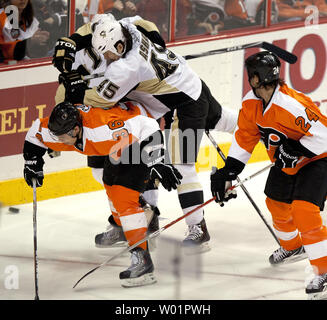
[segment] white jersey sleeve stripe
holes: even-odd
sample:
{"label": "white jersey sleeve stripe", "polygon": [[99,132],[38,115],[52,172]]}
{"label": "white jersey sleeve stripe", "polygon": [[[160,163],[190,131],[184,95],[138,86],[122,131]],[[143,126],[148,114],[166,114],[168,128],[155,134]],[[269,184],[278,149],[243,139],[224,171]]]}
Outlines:
{"label": "white jersey sleeve stripe", "polygon": [[251,153],[248,152],[239,145],[234,135],[232,139],[232,143],[229,151],[228,156],[232,157],[244,163],[245,164],[247,163],[251,156]]}
{"label": "white jersey sleeve stripe", "polygon": [[309,150],[317,155],[327,152],[327,133],[326,126],[319,121],[316,122],[313,121],[309,122],[311,126],[308,132],[313,136],[304,136],[299,140],[301,144]]}
{"label": "white jersey sleeve stripe", "polygon": [[[38,139],[37,139],[36,135],[39,131],[40,123],[40,119],[36,119],[33,123],[30,129],[28,131],[25,140],[31,143],[39,146],[46,149],[48,148]],[[43,135],[42,133],[42,137],[43,139]]]}

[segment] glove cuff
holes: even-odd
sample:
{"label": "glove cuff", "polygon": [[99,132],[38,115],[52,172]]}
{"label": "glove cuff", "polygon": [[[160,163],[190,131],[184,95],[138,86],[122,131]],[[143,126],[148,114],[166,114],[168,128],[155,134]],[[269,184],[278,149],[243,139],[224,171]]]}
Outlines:
{"label": "glove cuff", "polygon": [[226,163],[224,168],[229,172],[235,175],[235,178],[232,180],[236,179],[236,176],[240,174],[243,170],[245,166],[245,164],[239,160],[236,159],[232,157],[227,157]]}

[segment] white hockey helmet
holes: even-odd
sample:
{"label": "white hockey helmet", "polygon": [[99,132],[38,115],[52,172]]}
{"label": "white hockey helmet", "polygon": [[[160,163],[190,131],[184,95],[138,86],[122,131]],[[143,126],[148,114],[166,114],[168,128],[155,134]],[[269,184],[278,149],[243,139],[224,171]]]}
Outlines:
{"label": "white hockey helmet", "polygon": [[94,29],[92,37],[92,46],[101,53],[103,54],[108,51],[110,51],[119,56],[121,56],[125,53],[126,49],[126,40],[123,34],[122,27],[120,23],[116,21],[113,21],[109,19],[100,19]]}
{"label": "white hockey helmet", "polygon": [[91,22],[91,27],[92,33],[94,32],[95,28],[99,23],[107,20],[110,21],[116,21],[115,17],[110,13],[106,13],[108,14],[95,14],[92,19]]}

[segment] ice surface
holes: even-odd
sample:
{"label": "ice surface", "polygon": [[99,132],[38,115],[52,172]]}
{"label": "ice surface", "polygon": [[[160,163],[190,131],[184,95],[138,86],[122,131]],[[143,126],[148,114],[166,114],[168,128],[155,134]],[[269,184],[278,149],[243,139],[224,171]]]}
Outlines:
{"label": "ice surface", "polygon": [[[156,267],[155,272],[158,282],[150,286],[126,289],[121,287],[118,276],[130,263],[129,255],[125,255],[93,273],[82,281],[76,289],[71,289],[76,281],[87,272],[122,249],[99,249],[94,246],[94,236],[106,229],[109,212],[108,202],[104,191],[64,197],[38,202],[37,212],[39,277],[39,299],[62,300],[100,299],[105,300],[155,299],[162,300],[180,299],[187,300],[299,300],[307,298],[304,291],[306,281],[311,275],[310,263],[306,260],[278,267],[271,267],[268,261],[269,255],[278,247],[276,242],[241,189],[238,189],[238,198],[231,201],[222,208],[213,202],[205,208],[205,217],[211,237],[210,246],[212,250],[199,256],[201,268],[198,275],[188,271],[187,263],[174,264],[173,249],[164,250],[160,238],[176,243],[184,239],[187,226],[183,220],[164,231],[158,239],[157,250],[151,253]],[[34,299],[33,228],[32,218],[33,208],[32,203],[15,206],[20,209],[20,213],[10,213],[6,207],[2,209],[0,220],[0,300]],[[176,193],[160,189],[159,206],[161,212],[160,227],[182,215]],[[246,187],[267,221],[271,226],[271,217],[265,206],[265,197],[263,192],[267,171],[245,183]],[[241,175],[242,179],[266,166],[268,161],[254,164],[249,164]],[[209,171],[200,174],[205,193],[205,200],[211,198],[209,182]],[[172,268],[168,267],[171,260]]]}

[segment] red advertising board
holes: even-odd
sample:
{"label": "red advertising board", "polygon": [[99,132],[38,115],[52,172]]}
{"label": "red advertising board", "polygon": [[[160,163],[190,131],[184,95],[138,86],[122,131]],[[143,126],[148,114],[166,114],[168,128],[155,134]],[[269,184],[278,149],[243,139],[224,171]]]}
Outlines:
{"label": "red advertising board", "polygon": [[7,156],[22,153],[24,138],[33,121],[38,118],[48,116],[54,106],[54,98],[56,90],[58,86],[57,82],[4,89],[0,89],[0,156]]}

